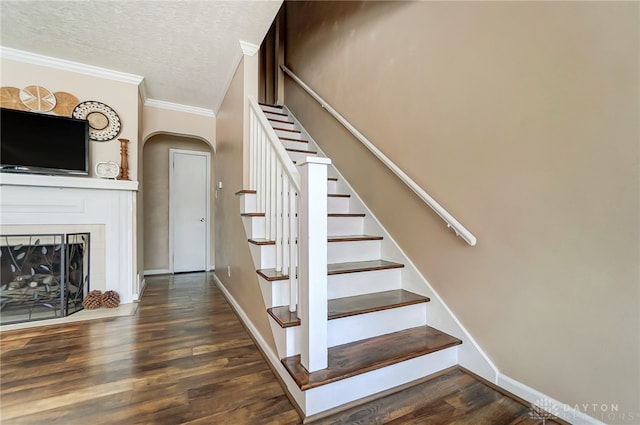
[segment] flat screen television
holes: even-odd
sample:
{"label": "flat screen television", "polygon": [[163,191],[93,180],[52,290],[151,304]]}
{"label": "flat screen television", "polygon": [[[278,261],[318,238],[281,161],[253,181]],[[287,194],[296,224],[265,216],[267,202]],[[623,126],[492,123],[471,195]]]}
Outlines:
{"label": "flat screen television", "polygon": [[58,175],[76,175],[85,176],[89,174],[89,130],[88,121],[42,113],[28,112],[4,108],[0,108],[0,171],[35,174]]}

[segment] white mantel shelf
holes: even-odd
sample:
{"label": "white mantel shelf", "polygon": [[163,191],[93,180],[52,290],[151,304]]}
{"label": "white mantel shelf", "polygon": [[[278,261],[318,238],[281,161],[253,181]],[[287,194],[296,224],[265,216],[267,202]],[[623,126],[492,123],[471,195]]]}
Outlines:
{"label": "white mantel shelf", "polygon": [[0,186],[8,185],[15,186],[59,187],[85,189],[121,190],[128,191],[138,191],[138,181],[118,180],[106,179],[76,176],[58,176],[36,175],[13,173],[0,173]]}

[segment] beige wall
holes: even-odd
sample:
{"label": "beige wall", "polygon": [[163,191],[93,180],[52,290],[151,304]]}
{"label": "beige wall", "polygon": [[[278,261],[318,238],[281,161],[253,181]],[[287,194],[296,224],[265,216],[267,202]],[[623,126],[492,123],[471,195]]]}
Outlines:
{"label": "beige wall", "polygon": [[[111,107],[119,116],[121,123],[121,133],[116,137],[129,139],[128,154],[129,180],[137,180],[138,150],[138,84],[130,83],[103,78],[2,58],[1,61],[0,86],[9,86],[21,89],[30,85],[37,85],[42,86],[53,92],[67,92],[77,97],[80,102],[91,100],[103,102]],[[94,177],[94,167],[97,162],[110,160],[120,165],[120,142],[115,139],[107,142],[90,142],[90,175]]]}
{"label": "beige wall", "polygon": [[[169,135],[160,134],[152,137],[145,142],[143,149],[143,172],[144,192],[143,205],[144,271],[159,270],[168,270],[169,264],[169,149],[180,149],[207,152],[212,151],[210,145],[198,139]],[[215,264],[215,250],[213,233],[215,228],[214,212],[215,208],[214,157],[212,152],[211,187],[210,248],[209,266]]]}
{"label": "beige wall", "polygon": [[[291,68],[478,237],[478,245],[472,248],[446,228],[442,221],[306,95],[287,79],[285,101],[498,367],[503,374],[572,406],[579,403],[617,404],[621,412],[640,413],[639,110],[639,3],[632,2],[287,2],[287,65]],[[604,422],[630,423],[619,417]],[[585,411],[601,419],[598,411]]]}
{"label": "beige wall", "polygon": [[[243,129],[242,120],[244,115],[246,90],[257,93],[257,58],[253,57],[240,62],[217,115],[216,131],[217,147],[215,158],[216,181],[223,182],[223,189],[219,190],[216,205],[216,222],[215,226],[216,250],[216,275],[246,313],[258,331],[274,351],[275,346],[271,332],[264,303],[240,215],[240,199],[234,194],[243,188]],[[252,74],[253,84],[245,86],[245,78]],[[230,269],[230,276],[226,273]]]}

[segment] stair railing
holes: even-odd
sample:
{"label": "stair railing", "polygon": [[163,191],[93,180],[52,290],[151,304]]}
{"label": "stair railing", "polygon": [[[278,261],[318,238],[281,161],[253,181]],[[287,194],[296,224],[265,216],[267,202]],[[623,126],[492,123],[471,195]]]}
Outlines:
{"label": "stair railing", "polygon": [[281,69],[287,75],[310,95],[331,115],[367,148],[431,208],[443,219],[449,228],[453,228],[457,236],[462,237],[470,246],[475,246],[477,242],[476,237],[457,220],[442,206],[374,145],[361,133],[310,87],[289,69],[285,65],[281,65]]}
{"label": "stair railing", "polygon": [[331,162],[326,158],[310,157],[296,167],[255,99],[249,97],[249,188],[256,191],[257,208],[265,213],[265,239],[275,241],[275,270],[289,276],[289,310],[296,313],[301,321],[301,361],[306,370],[313,371],[327,368],[327,166]]}
{"label": "stair railing", "polygon": [[290,284],[290,302],[289,308],[291,312],[296,311],[296,307],[298,295],[298,275],[297,271],[298,261],[298,253],[296,241],[298,236],[298,224],[296,218],[298,211],[297,196],[300,191],[300,174],[286,152],[277,135],[267,120],[259,105],[254,99],[250,97],[250,159],[249,164],[250,168],[249,179],[251,189],[256,190],[256,199],[258,210],[265,213],[265,239],[275,241],[275,271],[289,276]]}

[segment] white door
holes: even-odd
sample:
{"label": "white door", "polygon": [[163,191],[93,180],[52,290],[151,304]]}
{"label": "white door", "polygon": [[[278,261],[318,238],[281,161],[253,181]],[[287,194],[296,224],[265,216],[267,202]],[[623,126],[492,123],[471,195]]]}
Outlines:
{"label": "white door", "polygon": [[209,204],[210,182],[210,154],[205,152],[170,149],[170,263],[172,258],[172,269],[173,273],[206,270],[207,266],[209,239]]}

